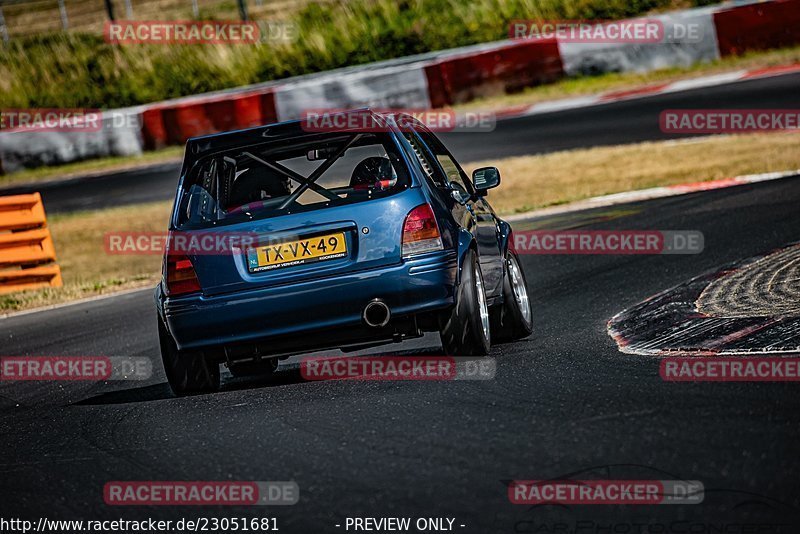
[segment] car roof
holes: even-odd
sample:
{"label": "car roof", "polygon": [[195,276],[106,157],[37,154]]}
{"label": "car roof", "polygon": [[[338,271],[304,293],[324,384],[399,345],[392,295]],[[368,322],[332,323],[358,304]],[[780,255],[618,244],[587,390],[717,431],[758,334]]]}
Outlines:
{"label": "car roof", "polygon": [[[187,140],[181,175],[185,175],[200,159],[211,154],[264,143],[274,140],[312,135],[316,133],[304,127],[305,119],[296,119],[249,128],[194,137]],[[367,114],[373,117],[380,118],[390,116],[397,118],[402,117],[409,121],[417,121],[414,117],[406,113],[390,111],[377,111],[370,108],[360,108],[350,110],[331,112],[320,111],[319,118],[333,118]],[[342,129],[340,134],[345,135],[351,132],[358,132],[358,129]],[[394,123],[388,129],[388,133],[399,132]],[[331,132],[318,132],[322,135],[340,132],[336,130]]]}
{"label": "car roof", "polygon": [[[187,140],[186,149],[187,158],[197,159],[208,153],[249,144],[263,142],[284,137],[291,137],[310,134],[308,130],[303,128],[304,119],[296,119],[249,128],[194,137]],[[367,114],[373,117],[379,118],[392,115],[397,116],[406,116],[406,114],[389,112],[379,112],[369,108],[360,108],[349,110],[332,112],[328,113],[320,112],[319,117],[328,118],[345,117],[349,115],[362,115]],[[348,129],[341,129],[342,133],[347,133]]]}

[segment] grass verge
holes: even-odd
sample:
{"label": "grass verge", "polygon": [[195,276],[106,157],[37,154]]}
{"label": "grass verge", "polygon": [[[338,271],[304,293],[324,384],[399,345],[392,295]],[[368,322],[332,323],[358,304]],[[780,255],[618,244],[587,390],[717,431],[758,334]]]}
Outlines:
{"label": "grass verge", "polygon": [[[652,187],[725,178],[738,175],[800,168],[800,133],[786,134],[758,134],[696,139],[680,142],[662,142],[569,151],[537,156],[518,157],[473,163],[466,170],[493,164],[501,170],[503,181],[500,187],[490,193],[491,204],[502,214],[516,213],[605,194]],[[166,229],[170,207],[169,201],[148,204],[53,216],[49,221],[64,279],[64,288],[32,291],[0,296],[0,311],[12,311],[54,304],[131,288],[155,285],[160,276],[161,258],[157,256],[107,255],[104,248],[104,235],[111,231],[125,232],[130,231],[157,232]]]}
{"label": "grass verge", "polygon": [[27,309],[70,301],[138,287],[155,286],[160,276],[161,258],[156,255],[110,255],[105,252],[104,237],[107,232],[137,231],[148,232],[163,231],[167,226],[171,202],[160,202],[87,212],[48,216],[48,223],[55,245],[64,283],[63,288],[51,288],[0,295],[0,311]]}
{"label": "grass verge", "polygon": [[501,187],[490,193],[490,202],[497,211],[505,214],[518,213],[549,206],[567,203],[596,196],[646,188],[720,179],[742,175],[785,170],[800,169],[800,133],[778,133],[698,138],[681,141],[652,142],[621,146],[574,150],[535,156],[525,156],[471,163],[466,171],[489,165],[495,165],[500,169],[502,177]]}

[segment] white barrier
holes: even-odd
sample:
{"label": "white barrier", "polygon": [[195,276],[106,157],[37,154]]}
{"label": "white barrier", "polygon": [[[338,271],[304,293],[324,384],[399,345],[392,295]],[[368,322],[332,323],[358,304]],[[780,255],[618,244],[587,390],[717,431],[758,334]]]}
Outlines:
{"label": "white barrier", "polygon": [[627,43],[602,44],[596,43],[569,43],[559,42],[559,48],[565,72],[568,76],[591,75],[613,72],[643,72],[672,67],[686,67],[695,64],[719,59],[719,54],[713,17],[713,13],[718,8],[702,8],[646,18],[649,20],[660,20],[664,25],[667,39],[662,43],[645,44]]}
{"label": "white barrier", "polygon": [[101,127],[95,130],[61,128],[62,131],[28,130],[13,130],[0,133],[0,160],[4,172],[12,172],[44,165],[54,165],[106,156],[125,156],[138,155],[143,152],[143,143],[141,131],[141,107],[103,111]]}
{"label": "white barrier", "polygon": [[304,111],[326,109],[349,109],[362,107],[427,109],[431,106],[427,81],[422,65],[412,64],[373,69],[356,70],[336,75],[326,75],[280,85],[275,91],[275,106],[279,120],[288,120],[300,118]]}

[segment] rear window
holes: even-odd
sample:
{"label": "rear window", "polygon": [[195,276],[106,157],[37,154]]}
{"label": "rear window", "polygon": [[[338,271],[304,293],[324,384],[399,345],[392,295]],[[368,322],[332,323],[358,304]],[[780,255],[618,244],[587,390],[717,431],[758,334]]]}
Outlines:
{"label": "rear window", "polygon": [[221,152],[200,159],[190,171],[183,185],[178,221],[179,229],[198,228],[265,218],[341,205],[351,204],[388,196],[408,187],[410,183],[407,171],[393,138],[388,133],[336,133],[298,136]]}

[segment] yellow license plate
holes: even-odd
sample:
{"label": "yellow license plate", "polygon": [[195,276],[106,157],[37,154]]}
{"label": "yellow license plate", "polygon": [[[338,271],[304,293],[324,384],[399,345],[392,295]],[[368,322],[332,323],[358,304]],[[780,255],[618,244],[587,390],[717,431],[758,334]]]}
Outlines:
{"label": "yellow license plate", "polygon": [[277,268],[307,264],[346,257],[347,253],[347,247],[344,233],[336,233],[304,239],[257,247],[249,250],[247,256],[249,272],[259,272]]}

